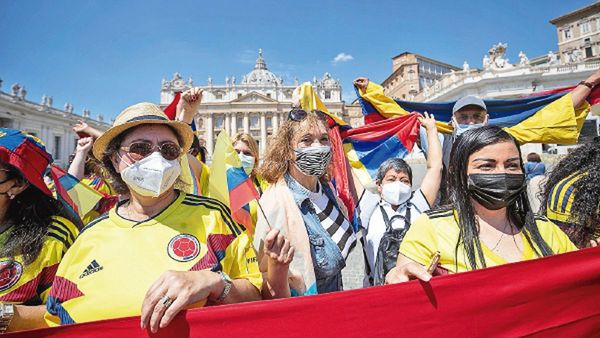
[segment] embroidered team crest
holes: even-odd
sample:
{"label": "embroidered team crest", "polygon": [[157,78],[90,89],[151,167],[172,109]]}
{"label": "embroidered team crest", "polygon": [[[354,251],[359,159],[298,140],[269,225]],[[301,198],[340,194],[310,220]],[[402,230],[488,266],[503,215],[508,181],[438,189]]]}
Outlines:
{"label": "embroidered team crest", "polygon": [[22,265],[19,262],[7,260],[3,260],[5,261],[0,261],[0,292],[7,290],[16,284],[22,275],[23,269]]}
{"label": "embroidered team crest", "polygon": [[192,260],[198,256],[200,252],[200,244],[197,238],[189,234],[179,234],[171,239],[168,245],[167,251],[170,257],[175,260],[181,262],[187,262]]}

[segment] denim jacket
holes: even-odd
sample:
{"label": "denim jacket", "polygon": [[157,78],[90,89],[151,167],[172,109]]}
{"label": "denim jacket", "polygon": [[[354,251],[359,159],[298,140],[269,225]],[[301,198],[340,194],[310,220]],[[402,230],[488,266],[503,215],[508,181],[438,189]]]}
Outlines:
{"label": "denim jacket", "polygon": [[[343,290],[341,270],[345,267],[345,261],[337,245],[331,238],[327,231],[322,226],[309,197],[311,192],[305,188],[287,173],[285,177],[286,182],[302,215],[309,238],[311,253],[317,285],[317,290],[318,294]],[[325,194],[337,205],[337,202],[328,184],[324,183],[319,183]]]}

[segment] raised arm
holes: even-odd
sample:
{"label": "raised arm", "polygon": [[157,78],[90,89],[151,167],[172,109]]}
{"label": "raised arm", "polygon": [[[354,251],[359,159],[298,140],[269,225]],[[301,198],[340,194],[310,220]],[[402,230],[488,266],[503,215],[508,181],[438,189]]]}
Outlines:
{"label": "raised arm", "polygon": [[428,147],[427,166],[427,170],[420,188],[431,207],[435,203],[440,187],[442,177],[443,163],[442,146],[439,139],[434,114],[429,115],[426,111],[423,117],[419,117],[419,121],[426,130],[427,134]]}
{"label": "raised arm", "polygon": [[182,93],[181,98],[177,105],[176,111],[176,115],[175,119],[186,123],[191,124],[195,115],[198,111],[202,99],[203,89],[196,87],[188,90]]}
{"label": "raised arm", "polygon": [[76,133],[83,133],[88,135],[94,138],[95,139],[99,138],[102,134],[102,132],[90,126],[85,122],[81,120],[79,120],[72,128],[72,130]]}
{"label": "raised arm", "polygon": [[[579,84],[571,91],[573,106],[575,108],[579,107],[591,93],[592,89],[585,85]],[[600,70],[597,70],[583,82],[588,83],[593,86],[600,84]]]}
{"label": "raised arm", "polygon": [[85,172],[85,164],[89,153],[92,147],[94,142],[92,137],[86,137],[78,140],[74,158],[68,169],[68,173],[73,176],[80,180],[84,178]]}

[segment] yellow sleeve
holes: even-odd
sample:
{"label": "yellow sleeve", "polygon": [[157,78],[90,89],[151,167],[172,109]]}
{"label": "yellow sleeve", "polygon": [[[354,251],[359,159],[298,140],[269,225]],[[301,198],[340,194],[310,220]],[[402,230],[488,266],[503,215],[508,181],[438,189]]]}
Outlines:
{"label": "yellow sleeve", "polygon": [[[69,248],[73,243],[78,234],[78,229],[73,223],[66,219],[58,216],[53,218],[54,220],[48,230],[48,239],[44,244],[43,250],[41,254],[44,256],[44,267],[51,267],[59,264]],[[54,269],[43,269],[41,279],[43,281],[48,281],[48,284],[41,284],[38,291],[43,303],[45,304],[56,273]]]}
{"label": "yellow sleeve", "polygon": [[399,253],[425,266],[429,264],[434,253],[439,250],[437,243],[436,233],[431,220],[426,214],[421,214],[413,223],[406,234],[400,245]]}
{"label": "yellow sleeve", "polygon": [[550,221],[545,219],[543,220],[536,220],[537,225],[539,230],[542,237],[551,248],[554,254],[559,254],[578,250],[565,233],[556,225]]}
{"label": "yellow sleeve", "polygon": [[223,261],[223,270],[233,279],[246,279],[260,291],[262,287],[263,280],[259,268],[255,251],[254,251],[250,238],[246,230],[230,244],[226,250],[225,257]]}
{"label": "yellow sleeve", "polygon": [[533,115],[516,125],[505,130],[517,139],[521,144],[528,143],[543,143],[576,144],[585,119],[591,106],[586,102],[576,109],[573,107],[572,96],[570,92],[541,109]]}

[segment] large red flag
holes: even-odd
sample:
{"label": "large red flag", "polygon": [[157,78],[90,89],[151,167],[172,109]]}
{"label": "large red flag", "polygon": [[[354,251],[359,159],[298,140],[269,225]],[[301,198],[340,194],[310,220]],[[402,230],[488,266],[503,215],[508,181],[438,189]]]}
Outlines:
{"label": "large red flag", "polygon": [[570,253],[458,274],[435,277],[428,283],[416,281],[400,284],[296,298],[203,308],[188,311],[178,315],[168,327],[153,335],[139,328],[139,317],[102,321],[20,333],[20,337],[144,337],[177,337],[192,336],[215,337],[393,337],[405,336],[420,337],[515,337],[519,336],[560,337],[598,336],[600,329],[600,248],[591,248]]}

